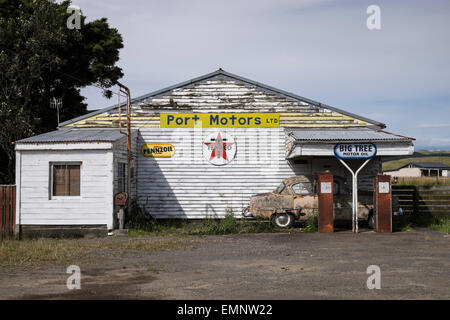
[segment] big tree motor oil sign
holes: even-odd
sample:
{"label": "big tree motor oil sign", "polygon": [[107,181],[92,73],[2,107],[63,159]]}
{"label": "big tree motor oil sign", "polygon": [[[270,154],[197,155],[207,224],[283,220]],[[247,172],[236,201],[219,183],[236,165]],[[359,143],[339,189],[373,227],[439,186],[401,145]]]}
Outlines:
{"label": "big tree motor oil sign", "polygon": [[377,151],[376,146],[372,143],[340,143],[335,145],[334,150],[335,156],[341,159],[368,159],[372,158],[376,155]]}

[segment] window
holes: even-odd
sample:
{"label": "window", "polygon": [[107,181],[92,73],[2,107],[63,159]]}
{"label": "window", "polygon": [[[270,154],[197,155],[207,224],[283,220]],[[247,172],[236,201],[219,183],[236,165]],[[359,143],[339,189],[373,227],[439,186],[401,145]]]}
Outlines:
{"label": "window", "polygon": [[276,194],[280,194],[284,189],[285,187],[284,183],[282,183],[276,188],[275,192]]}
{"label": "window", "polygon": [[294,194],[303,195],[311,194],[312,192],[312,183],[310,182],[301,182],[292,186],[292,190],[296,193]]}
{"label": "window", "polygon": [[81,163],[54,163],[50,165],[51,169],[51,197],[66,196],[80,196],[80,171]]}
{"label": "window", "polygon": [[334,195],[338,195],[340,190],[340,187],[339,183],[335,182],[333,184],[333,193]]}
{"label": "window", "polygon": [[127,190],[126,186],[127,180],[127,175],[126,164],[124,163],[118,163],[118,173],[117,177],[118,181],[118,192],[126,192]]}

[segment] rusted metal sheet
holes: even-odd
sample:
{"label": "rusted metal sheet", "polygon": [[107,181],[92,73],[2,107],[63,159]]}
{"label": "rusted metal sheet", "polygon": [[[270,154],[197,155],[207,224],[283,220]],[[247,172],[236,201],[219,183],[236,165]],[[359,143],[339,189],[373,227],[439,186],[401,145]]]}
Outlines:
{"label": "rusted metal sheet", "polygon": [[14,237],[15,229],[15,218],[16,196],[16,187],[11,185],[0,186],[0,238],[10,238]]}
{"label": "rusted metal sheet", "polygon": [[333,174],[327,172],[318,174],[318,184],[319,194],[318,198],[319,214],[318,224],[319,232],[334,232],[334,212],[333,189]]}
{"label": "rusted metal sheet", "polygon": [[374,230],[377,232],[392,232],[392,213],[391,190],[391,177],[387,175],[377,175],[374,179],[374,218]]}

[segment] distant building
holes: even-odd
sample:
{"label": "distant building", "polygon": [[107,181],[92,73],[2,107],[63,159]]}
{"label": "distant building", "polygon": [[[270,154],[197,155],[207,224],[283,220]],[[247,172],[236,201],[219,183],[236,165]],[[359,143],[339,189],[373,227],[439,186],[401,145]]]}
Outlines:
{"label": "distant building", "polygon": [[394,177],[410,177],[431,176],[437,176],[448,177],[448,173],[450,169],[450,166],[441,163],[433,162],[412,162],[399,168],[394,170],[384,171],[385,174],[390,175]]}

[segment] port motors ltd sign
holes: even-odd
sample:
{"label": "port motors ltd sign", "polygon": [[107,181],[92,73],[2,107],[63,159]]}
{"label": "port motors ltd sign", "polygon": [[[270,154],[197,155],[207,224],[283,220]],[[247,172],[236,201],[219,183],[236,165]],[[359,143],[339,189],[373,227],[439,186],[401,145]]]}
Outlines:
{"label": "port motors ltd sign", "polygon": [[341,159],[369,159],[375,157],[377,150],[376,146],[372,143],[340,143],[335,145],[334,152],[335,156]]}
{"label": "port motors ltd sign", "polygon": [[228,128],[257,127],[279,127],[279,113],[160,113],[160,128],[179,128],[206,127]]}

